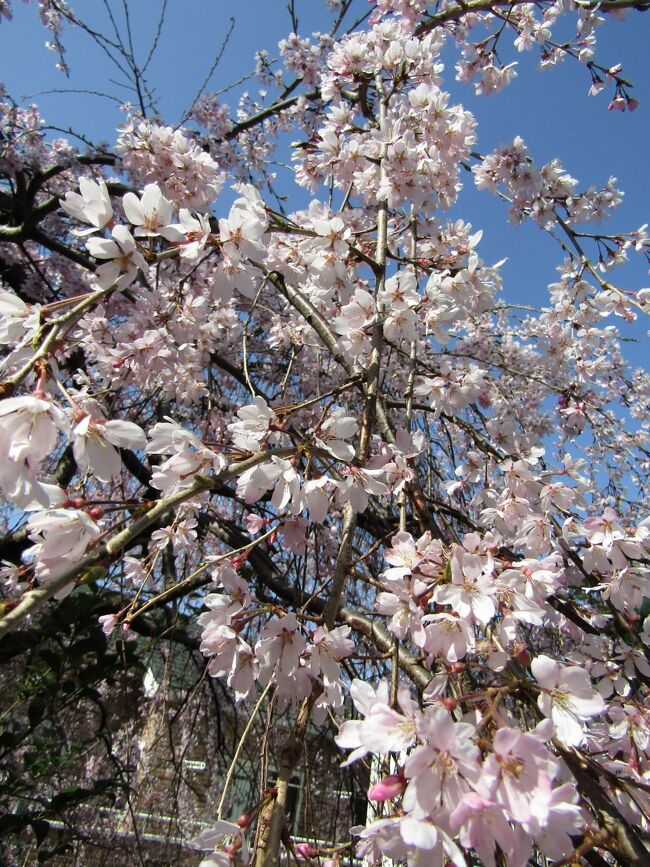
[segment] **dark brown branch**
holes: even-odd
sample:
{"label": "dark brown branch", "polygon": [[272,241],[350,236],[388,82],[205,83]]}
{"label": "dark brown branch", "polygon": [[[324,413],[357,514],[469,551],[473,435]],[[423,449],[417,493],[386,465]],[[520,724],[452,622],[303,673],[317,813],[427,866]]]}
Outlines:
{"label": "dark brown branch", "polygon": [[[441,12],[426,18],[416,29],[416,35],[421,36],[436,28],[445,24],[457,21],[468,15],[484,12],[489,12],[494,8],[502,6],[511,8],[528,2],[528,0],[468,0],[468,2],[459,2]],[[607,12],[614,12],[627,9],[634,9],[638,11],[647,11],[650,7],[650,3],[642,0],[607,0],[601,2],[585,2],[580,4],[581,8],[591,9]]]}

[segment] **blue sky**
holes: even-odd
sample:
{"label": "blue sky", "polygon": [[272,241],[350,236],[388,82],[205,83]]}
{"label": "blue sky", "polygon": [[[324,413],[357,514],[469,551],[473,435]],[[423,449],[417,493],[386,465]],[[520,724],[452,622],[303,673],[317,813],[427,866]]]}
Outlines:
{"label": "blue sky", "polygon": [[[612,174],[626,193],[624,203],[605,231],[633,230],[650,220],[650,177],[647,148],[650,137],[650,14],[635,13],[622,22],[609,20],[599,31],[598,60],[605,66],[623,62],[623,74],[636,85],[633,92],[642,104],[635,113],[607,112],[611,90],[592,98],[587,95],[590,82],[586,69],[571,61],[555,69],[539,73],[535,53],[518,54],[511,48],[503,52],[503,62],[518,61],[518,79],[502,93],[491,97],[475,97],[472,88],[453,81],[453,54],[446,55],[445,87],[476,116],[479,123],[478,151],[485,152],[521,134],[538,164],[559,156],[568,172],[584,186],[603,185]],[[221,90],[252,71],[255,51],[262,48],[277,57],[277,42],[292,29],[284,0],[169,0],[167,20],[148,74],[158,97],[160,114],[170,123],[177,123],[207,73],[228,29],[231,16],[235,19],[233,33],[208,89]],[[51,89],[80,88],[104,91],[128,100],[118,72],[86,35],[67,26],[63,38],[71,71],[69,80],[55,70],[56,56],[43,46],[48,35],[38,21],[36,4],[14,3],[14,23],[0,23],[0,80],[14,97],[37,102],[46,120],[55,126],[82,131],[94,140],[114,141],[114,129],[124,118],[113,101],[89,94],[69,93],[34,94]],[[508,226],[505,206],[491,195],[474,190],[469,178],[454,214],[485,230],[479,252],[488,263],[508,257],[504,270],[504,293],[508,301],[544,305],[547,284],[556,278],[555,267],[562,260],[554,242],[534,225]],[[142,62],[147,55],[156,29],[159,4],[151,0],[130,3],[136,57]],[[301,35],[328,29],[331,16],[317,0],[296,0]],[[623,288],[633,290],[650,285],[647,267],[640,257],[611,276]],[[102,33],[111,34],[103,0],[85,0],[70,4],[87,15],[86,22]],[[630,345],[628,355],[637,365],[646,362],[643,344]],[[221,97],[233,104],[243,88],[258,89],[253,79]],[[638,323],[625,333],[643,341],[649,323]],[[365,0],[355,0],[359,15],[368,10]],[[119,26],[122,5],[114,2]]]}

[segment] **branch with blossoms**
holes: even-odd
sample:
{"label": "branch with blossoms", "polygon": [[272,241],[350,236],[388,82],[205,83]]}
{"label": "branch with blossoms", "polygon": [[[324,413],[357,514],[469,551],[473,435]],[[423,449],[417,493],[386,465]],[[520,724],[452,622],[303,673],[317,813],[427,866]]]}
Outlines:
{"label": "branch with blossoms", "polygon": [[[647,310],[646,290],[623,291],[602,275],[632,252],[647,252],[646,231],[591,233],[581,227],[610,217],[621,196],[613,182],[582,192],[557,159],[537,168],[521,137],[479,159],[475,118],[443,89],[441,54],[452,39],[460,45],[459,78],[479,77],[479,92],[495,91],[512,76],[495,55],[512,29],[517,49],[552,48],[552,31],[563,17],[579,30],[567,49],[598,77],[592,39],[600,13],[619,12],[634,4],[432,4],[419,0],[377,0],[367,24],[338,38],[336,32],[352,4],[328,3],[336,16],[331,32],[308,39],[292,33],[279,47],[290,84],[260,57],[260,76],[273,78],[279,98],[242,97],[238,122],[216,97],[202,96],[191,115],[201,132],[145,118],[146,92],[120,132],[112,155],[78,157],[39,134],[37,117],[12,106],[3,208],[2,271],[13,275],[0,292],[0,344],[5,347],[0,408],[0,485],[22,542],[0,572],[5,588],[0,637],[15,633],[89,586],[115,604],[99,621],[106,640],[159,630],[154,612],[204,656],[208,680],[265,722],[259,791],[239,816],[228,813],[224,789],[213,826],[194,840],[208,864],[274,867],[286,858],[337,857],[351,845],[361,861],[521,867],[553,861],[642,865],[648,861],[650,722],[645,707],[650,676],[650,554],[647,374],[628,370],[611,315],[626,325]],[[480,231],[443,213],[460,199],[462,172],[474,158],[473,181],[508,201],[510,218],[560,234],[566,260],[542,310],[500,303],[501,264],[483,260]],[[290,821],[290,788],[316,728],[330,726],[345,767],[359,766],[375,808],[364,826],[336,825],[330,845],[296,840]],[[287,213],[271,208],[260,191],[288,127],[297,132],[291,155],[294,182],[313,193],[308,204]],[[618,96],[631,108],[621,69],[607,67]],[[229,781],[255,725],[251,719],[228,767]],[[281,718],[272,779],[265,753]],[[227,181],[235,193],[230,207],[213,206]]]}
{"label": "branch with blossoms", "polygon": [[[98,545],[93,552],[67,568],[63,567],[66,559],[76,561],[79,552],[86,549],[93,536],[98,534],[83,512],[78,512],[78,523],[74,524],[71,512],[60,516],[51,515],[51,520],[38,524],[38,532],[47,534],[61,531],[64,525],[70,537],[66,542],[71,548],[59,557],[59,567],[43,586],[28,592],[20,602],[9,610],[0,620],[0,637],[18,625],[20,621],[29,616],[53,597],[70,591],[73,584],[85,576],[94,578],[96,573],[89,571],[97,566],[106,567],[121,554],[124,548],[134,539],[177,505],[202,493],[214,489],[252,467],[257,466],[267,455],[261,454],[230,468],[224,467],[214,478],[198,476],[191,484],[167,498],[163,498],[145,514],[104,544]],[[279,455],[292,454],[293,450],[286,451],[279,450]]]}

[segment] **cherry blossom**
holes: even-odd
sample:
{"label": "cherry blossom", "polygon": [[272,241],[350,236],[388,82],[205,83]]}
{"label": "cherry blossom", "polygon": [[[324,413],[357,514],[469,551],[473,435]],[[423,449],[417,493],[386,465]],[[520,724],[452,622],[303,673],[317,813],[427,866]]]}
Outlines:
{"label": "cherry blossom", "polygon": [[460,842],[464,847],[475,850],[486,867],[496,867],[495,848],[497,844],[501,851],[507,854],[511,864],[515,842],[515,835],[502,810],[497,805],[474,792],[464,794],[459,804],[450,817],[450,824],[456,830],[460,828]]}
{"label": "cherry blossom", "polygon": [[85,243],[94,258],[111,260],[97,268],[96,275],[98,284],[102,289],[106,289],[116,284],[116,288],[123,289],[129,286],[136,278],[139,270],[146,270],[146,264],[144,258],[139,250],[133,237],[127,228],[122,225],[117,225],[112,229],[113,240],[97,238],[92,238]]}
{"label": "cherry blossom", "polygon": [[89,230],[84,230],[77,233],[82,235],[100,230],[110,224],[113,218],[113,209],[106,184],[103,180],[97,182],[81,177],[79,181],[80,194],[69,191],[61,201],[61,205],[68,214],[81,222],[90,223],[93,228]]}
{"label": "cherry blossom", "polygon": [[405,766],[404,772],[408,782],[403,801],[405,809],[420,815],[428,814],[442,807],[447,807],[458,802],[460,798],[478,778],[480,772],[478,748],[473,744],[474,726],[467,724],[453,722],[447,711],[440,708],[429,708],[418,720],[418,734],[425,742],[411,752]]}
{"label": "cherry blossom", "polygon": [[336,458],[343,461],[350,461],[354,456],[354,447],[344,441],[357,433],[358,423],[354,417],[345,415],[344,409],[339,408],[334,410],[319,429],[315,440],[316,444],[330,452]]}
{"label": "cherry blossom", "polygon": [[202,214],[195,216],[186,208],[180,208],[179,213],[179,224],[173,224],[172,228],[176,229],[181,238],[180,256],[194,261],[200,258],[211,234],[211,229],[208,215]]}
{"label": "cherry blossom", "polygon": [[366,717],[361,721],[347,721],[342,725],[336,738],[339,747],[353,750],[345,764],[349,764],[373,750],[384,752],[393,751],[397,752],[409,747],[415,742],[416,728],[413,703],[407,692],[403,691],[400,697],[405,702],[405,716],[388,706],[388,690],[385,682],[380,683],[376,691],[368,684],[356,680],[351,684],[350,693],[356,706]]}
{"label": "cherry blossom", "polygon": [[137,450],[144,449],[147,443],[145,433],[138,425],[127,421],[95,419],[86,414],[71,431],[74,455],[80,467],[85,470],[91,469],[100,480],[107,481],[120,472],[121,462],[119,453],[113,446]]}
{"label": "cherry blossom", "polygon": [[124,212],[130,223],[136,227],[134,235],[138,236],[153,237],[159,235],[172,242],[184,240],[184,235],[170,224],[173,212],[173,204],[163,196],[158,184],[146,184],[141,200],[133,193],[127,193],[122,200]]}
{"label": "cherry blossom", "polygon": [[14,294],[0,289],[0,344],[9,345],[21,340],[26,330],[31,330],[36,326],[38,319],[38,310],[32,310],[24,301]]}
{"label": "cherry blossom", "polygon": [[253,404],[242,407],[237,412],[238,421],[228,426],[237,447],[254,452],[259,451],[261,442],[269,432],[272,425],[277,424],[277,416],[262,397],[256,397]]}
{"label": "cherry blossom", "polygon": [[126,169],[138,184],[157,183],[163,194],[180,206],[192,209],[203,209],[216,198],[222,187],[223,179],[217,162],[204,150],[192,140],[187,130],[163,126],[133,117],[123,128],[117,142],[116,149]]}
{"label": "cherry blossom", "polygon": [[[66,567],[79,560],[90,544],[100,536],[101,530],[89,515],[81,510],[56,508],[39,511],[32,514],[28,522],[29,538],[35,543],[27,552],[36,558],[36,571],[42,581],[53,578]],[[71,585],[66,585],[58,592],[64,594],[71,589]]]}
{"label": "cherry blossom", "polygon": [[340,502],[349,502],[359,512],[363,512],[367,507],[369,500],[369,495],[380,495],[388,493],[389,489],[383,479],[386,473],[381,469],[374,469],[349,466],[344,473],[344,480],[338,484],[339,492],[338,497]]}
{"label": "cherry blossom", "polygon": [[25,396],[6,399],[0,402],[0,424],[1,446],[4,456],[11,461],[18,461],[27,457],[39,462],[53,450],[60,431],[67,429],[68,423],[64,413],[54,404],[37,396]]}
{"label": "cherry blossom", "polygon": [[561,741],[569,746],[576,746],[584,741],[584,721],[602,713],[605,707],[604,701],[599,694],[594,691],[588,676],[582,668],[562,666],[547,656],[541,654],[532,661],[531,670],[540,688],[540,693],[537,703],[541,712],[555,723],[558,737]]}
{"label": "cherry blossom", "polygon": [[368,791],[368,799],[378,801],[393,800],[403,792],[406,784],[406,778],[401,774],[393,774],[385,777],[377,783],[373,784]]}
{"label": "cherry blossom", "polygon": [[543,734],[550,735],[549,731],[544,729],[544,724],[540,724],[538,732],[525,733],[517,729],[501,728],[495,735],[492,746],[493,752],[484,763],[477,789],[485,792],[488,797],[501,805],[511,817],[518,821],[527,821],[531,815],[531,794],[543,783],[554,778],[558,770],[558,763],[539,736]]}
{"label": "cherry blossom", "polygon": [[228,219],[219,219],[219,232],[223,251],[232,260],[236,261],[249,258],[258,258],[264,254],[264,247],[260,244],[260,240],[267,228],[267,220],[259,195],[249,184],[243,189],[244,195],[236,200],[232,207]]}
{"label": "cherry blossom", "polygon": [[486,624],[492,619],[496,610],[492,597],[495,592],[495,587],[489,577],[489,566],[486,574],[486,565],[478,554],[472,553],[457,546],[451,561],[451,583],[436,589],[435,598],[438,603],[451,605],[460,617],[473,616],[479,623]]}
{"label": "cherry blossom", "polygon": [[267,624],[263,632],[263,636],[256,646],[255,653],[260,665],[260,679],[264,682],[268,682],[276,667],[280,668],[285,677],[289,677],[296,672],[299,665],[301,655],[306,647],[306,640],[299,628],[298,622],[293,614],[289,614]]}
{"label": "cherry blossom", "polygon": [[[650,376],[626,361],[631,340],[650,309],[650,292],[628,267],[650,256],[647,226],[624,225],[614,159],[601,178],[579,180],[561,147],[538,162],[538,148],[514,130],[507,141],[489,143],[477,102],[508,87],[535,56],[543,68],[574,63],[624,137],[637,103],[618,57],[601,58],[597,34],[622,8],[584,3],[449,4],[410,0],[378,0],[354,23],[349,2],[326,0],[321,33],[291,32],[273,50],[257,52],[244,87],[211,93],[209,79],[176,126],[149,110],[149,85],[133,57],[140,107],[124,106],[125,124],[101,150],[52,136],[50,122],[0,89],[2,225],[0,229],[0,483],[5,498],[0,635],[30,624],[30,640],[75,609],[54,607],[67,592],[100,604],[92,624],[111,643],[146,635],[147,653],[160,654],[158,635],[165,637],[165,670],[175,671],[178,646],[206,670],[196,689],[228,698],[228,731],[244,733],[233,755],[210,755],[210,763],[230,782],[253,734],[276,764],[277,784],[261,760],[259,793],[236,823],[219,817],[194,842],[207,866],[321,859],[467,867],[470,862],[513,867],[587,857],[598,863],[642,859],[649,826],[650,520],[647,516]],[[542,230],[558,245],[557,271],[545,300],[512,293],[499,244],[459,215],[468,182],[503,208],[504,219]],[[300,769],[310,813],[322,782],[336,777],[339,758],[372,803],[365,825],[350,829],[337,810],[329,843],[293,839],[281,796]],[[84,22],[82,10],[43,0],[39,8],[61,58],[63,21]],[[476,113],[461,104],[466,83],[477,98]]]}
{"label": "cherry blossom", "polygon": [[350,627],[339,627],[331,632],[320,626],[314,634],[310,665],[315,676],[321,675],[325,681],[333,684],[338,682],[340,678],[340,667],[338,663],[354,651],[354,642],[348,638],[351,631]]}

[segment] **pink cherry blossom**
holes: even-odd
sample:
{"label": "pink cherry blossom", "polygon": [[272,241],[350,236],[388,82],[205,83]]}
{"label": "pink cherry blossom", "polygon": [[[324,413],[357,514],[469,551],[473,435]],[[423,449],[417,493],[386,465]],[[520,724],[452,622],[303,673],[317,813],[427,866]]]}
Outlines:
{"label": "pink cherry blossom", "polygon": [[[18,649],[43,638],[73,661],[47,687],[68,689],[87,630],[120,637],[111,651],[130,682],[141,661],[169,677],[169,688],[144,688],[141,720],[170,700],[189,660],[197,675],[158,746],[183,772],[171,806],[163,777],[156,805],[180,824],[204,819],[204,867],[248,865],[253,834],[259,863],[325,859],[333,867],[353,856],[371,865],[524,867],[585,857],[597,863],[642,858],[650,828],[650,719],[646,708],[650,666],[649,377],[633,354],[650,307],[650,291],[636,272],[650,254],[647,226],[627,223],[614,170],[623,147],[600,153],[604,176],[578,179],[581,161],[561,147],[568,118],[596,153],[615,126],[618,144],[638,132],[627,65],[602,57],[597,40],[613,18],[639,11],[590,2],[481,3],[373,0],[365,17],[347,0],[287,5],[294,32],[258,54],[235,89],[209,76],[179,121],[154,115],[171,6],[150,20],[152,55],[119,51],[139,105],[124,106],[124,125],[99,149],[92,128],[66,139],[32,106],[0,89],[0,277],[0,483],[5,500],[0,581],[0,635],[27,627]],[[546,155],[516,132],[490,145],[479,103],[517,81],[521,98],[531,60],[544,68],[574,65],[592,94],[608,91],[609,122],[590,130],[576,99],[548,102],[557,150]],[[543,230],[558,260],[541,261],[461,217],[466,198],[491,194],[506,221]],[[66,23],[105,40],[81,2],[41,0],[38,10],[65,72]],[[7,700],[32,722],[39,703],[20,702],[42,678],[37,647],[23,656],[24,677]],[[69,781],[103,778],[105,759],[86,739],[84,751],[66,751]],[[133,766],[131,737],[120,736],[111,712],[102,730],[113,750],[108,774]],[[216,785],[203,805],[179,761],[197,749]],[[367,789],[371,804],[364,827],[348,827],[357,793]],[[106,45],[130,46],[129,21],[116,15]],[[219,75],[236,45],[237,28],[225,36]],[[27,756],[48,727],[22,731]],[[351,801],[327,814],[334,783]],[[506,255],[528,267],[530,279],[514,280]],[[112,709],[117,690],[110,678],[96,687]],[[124,832],[124,859],[146,857]],[[73,747],[75,716],[66,691],[64,711]],[[474,87],[476,112],[461,103],[464,83]],[[139,833],[140,806],[130,816],[142,845],[162,843]],[[300,776],[302,810],[286,811]],[[509,98],[502,95],[496,110],[509,130]],[[545,295],[536,278],[556,268]],[[36,779],[33,802],[50,796]],[[11,0],[0,0],[0,16],[10,17]],[[235,803],[236,822],[220,818]]]}
{"label": "pink cherry blossom", "polygon": [[495,736],[492,744],[493,751],[485,761],[477,788],[503,807],[508,815],[518,822],[527,821],[531,814],[531,795],[541,783],[553,779],[558,771],[558,763],[540,738],[533,733],[529,734],[516,729],[500,728]]}
{"label": "pink cherry blossom", "polygon": [[508,823],[502,809],[495,804],[474,792],[469,792],[464,795],[459,804],[450,817],[450,824],[454,830],[460,830],[460,841],[463,846],[475,850],[486,867],[496,867],[495,850],[496,845],[510,857],[515,844],[514,830]]}
{"label": "pink cherry blossom", "polygon": [[337,407],[319,428],[315,440],[316,444],[328,451],[336,458],[343,461],[350,461],[354,456],[354,447],[344,441],[352,436],[357,432],[358,424],[354,417],[346,415],[344,410]]}
{"label": "pink cherry blossom", "polygon": [[435,592],[435,598],[438,603],[450,605],[460,617],[473,616],[479,623],[487,624],[496,613],[493,597],[495,593],[494,583],[489,576],[489,564],[485,564],[479,555],[464,550],[458,545],[451,562],[452,583],[439,587]]}
{"label": "pink cherry blossom", "polygon": [[457,803],[465,792],[469,791],[471,784],[477,781],[480,772],[479,751],[472,741],[476,731],[472,725],[453,722],[449,714],[441,708],[428,708],[418,720],[418,734],[425,742],[414,749],[410,754],[405,765],[404,774],[409,781],[403,799],[404,808],[408,811],[416,810],[421,814],[428,814],[440,808],[448,809]]}

